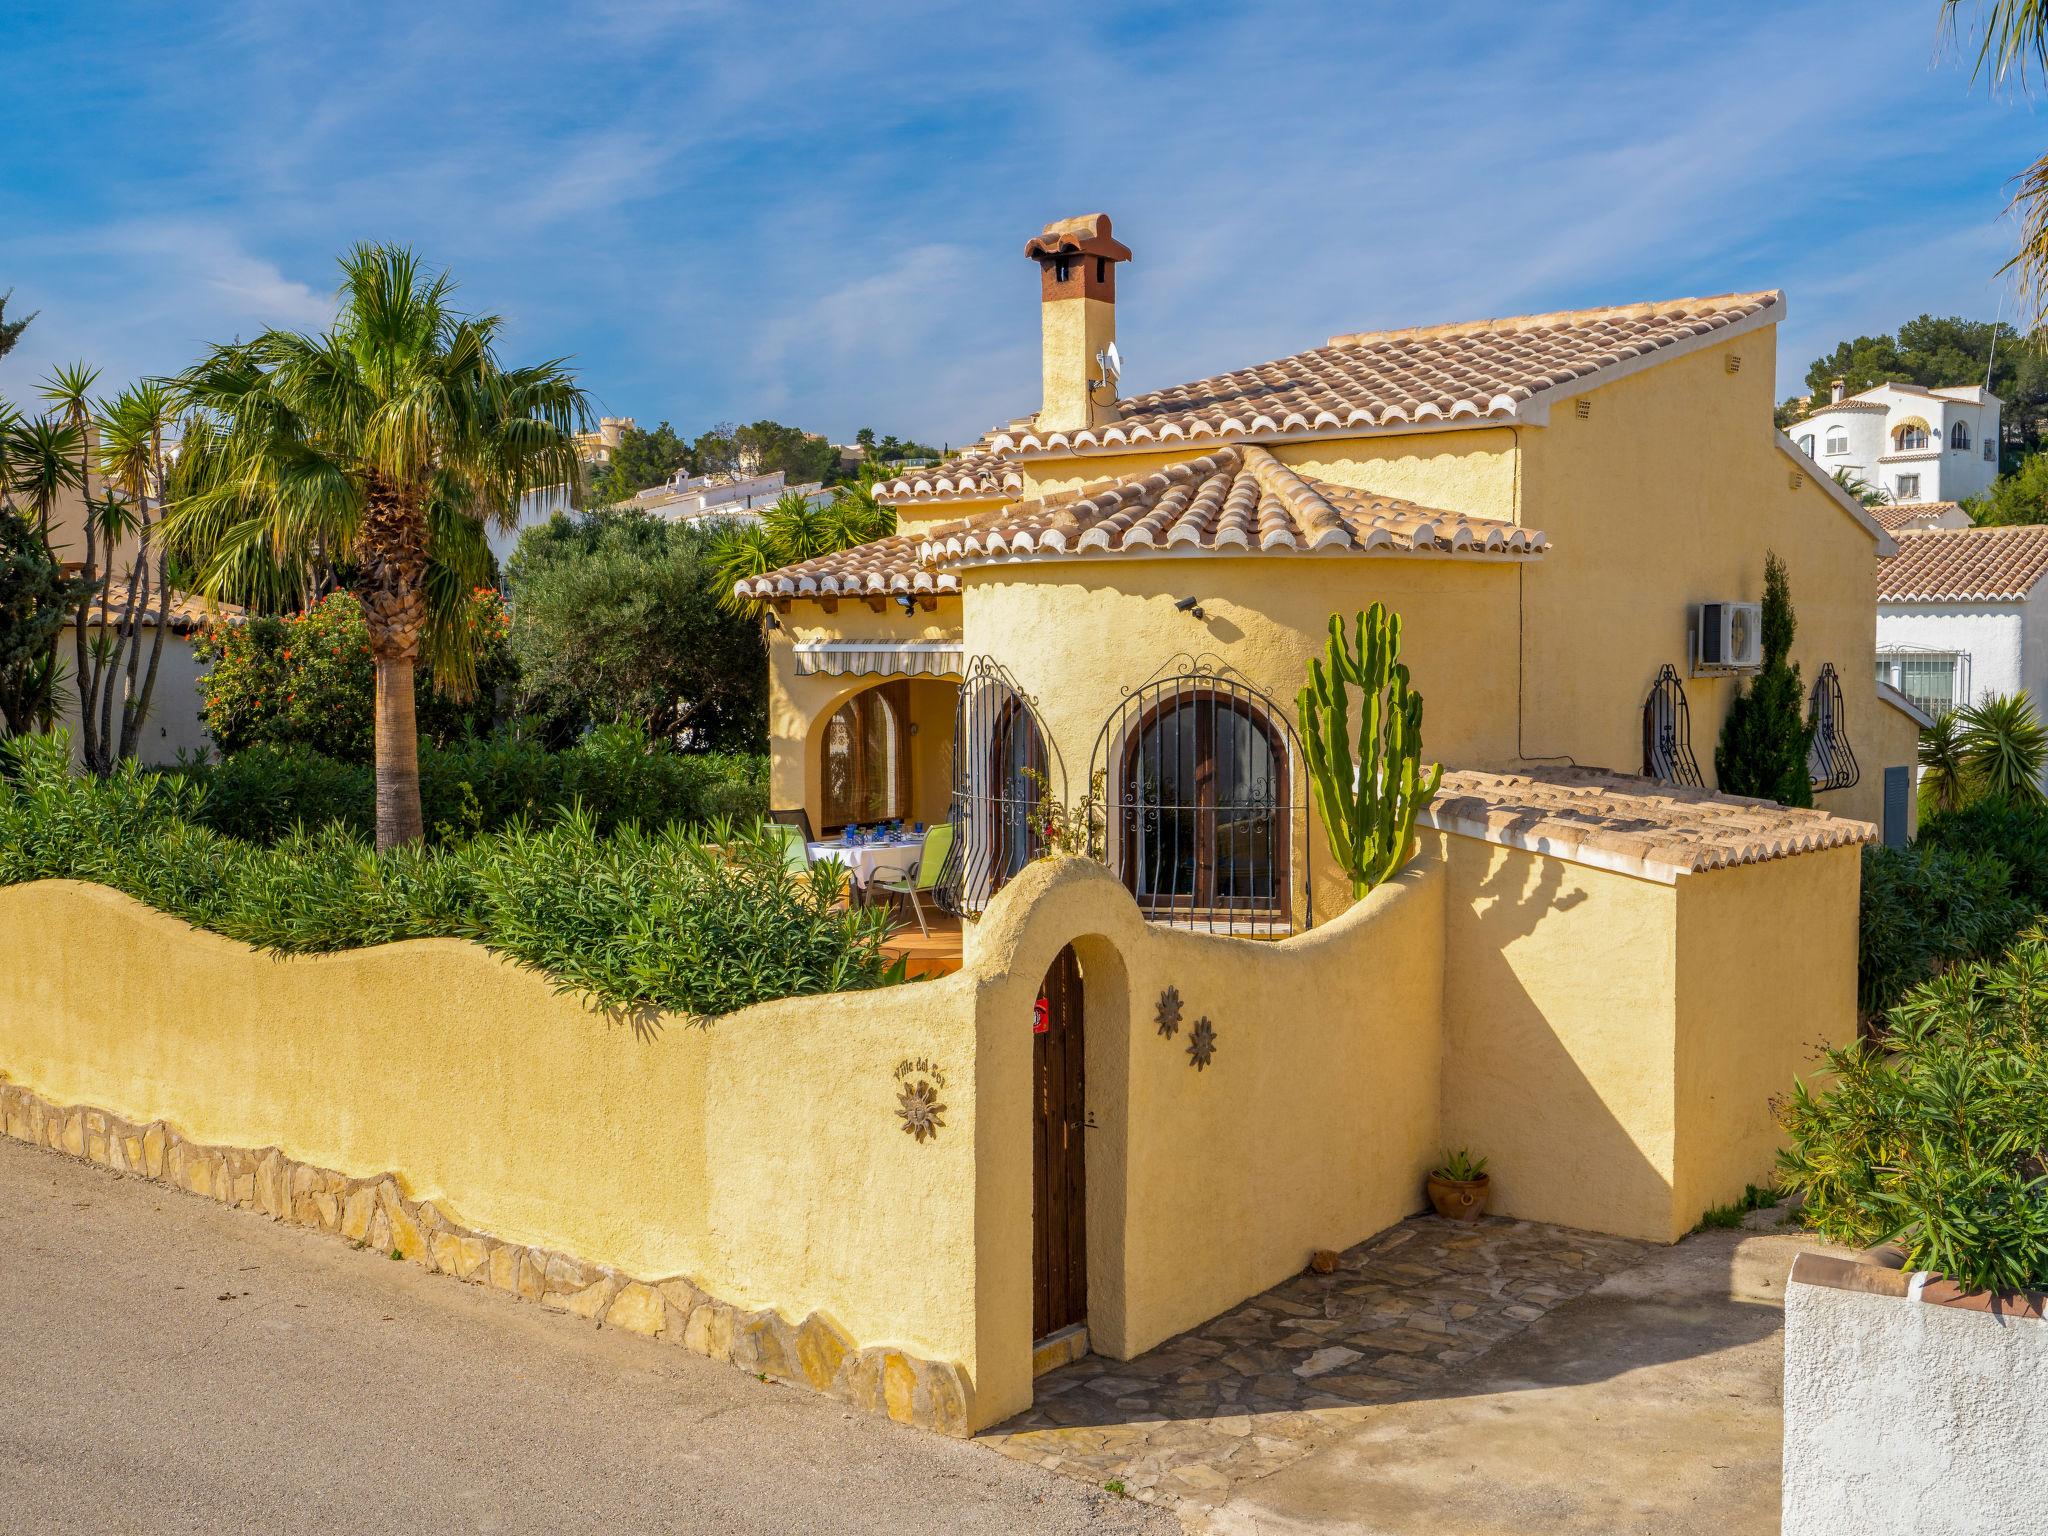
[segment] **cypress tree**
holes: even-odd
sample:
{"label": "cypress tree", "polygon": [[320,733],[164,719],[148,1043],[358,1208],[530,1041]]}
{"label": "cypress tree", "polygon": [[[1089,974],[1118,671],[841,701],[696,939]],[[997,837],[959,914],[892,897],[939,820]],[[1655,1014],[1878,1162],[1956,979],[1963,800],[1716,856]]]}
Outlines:
{"label": "cypress tree", "polygon": [[1746,689],[1740,686],[1723,725],[1714,760],[1722,792],[1774,800],[1786,805],[1811,806],[1812,790],[1808,760],[1813,730],[1805,719],[1803,690],[1798,667],[1787,660],[1797,626],[1784,564],[1775,553],[1767,554],[1765,590],[1761,614],[1763,667]]}

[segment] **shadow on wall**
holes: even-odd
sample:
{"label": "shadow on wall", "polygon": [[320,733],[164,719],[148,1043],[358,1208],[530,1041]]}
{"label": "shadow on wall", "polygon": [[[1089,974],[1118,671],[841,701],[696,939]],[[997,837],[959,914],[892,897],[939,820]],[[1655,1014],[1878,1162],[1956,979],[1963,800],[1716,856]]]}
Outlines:
{"label": "shadow on wall", "polygon": [[1444,837],[1448,870],[1443,1142],[1488,1157],[1495,1213],[1667,1242],[1691,1225],[1675,1226],[1672,1208],[1675,1111],[1675,894],[1671,887],[1458,837]]}

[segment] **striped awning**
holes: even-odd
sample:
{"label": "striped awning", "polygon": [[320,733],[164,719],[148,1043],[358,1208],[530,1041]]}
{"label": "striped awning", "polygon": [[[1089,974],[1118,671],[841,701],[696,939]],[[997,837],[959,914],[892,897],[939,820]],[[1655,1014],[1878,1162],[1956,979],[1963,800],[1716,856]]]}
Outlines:
{"label": "striped awning", "polygon": [[795,647],[796,675],[958,676],[964,673],[963,649],[959,642],[903,642],[827,641],[823,642],[799,642]]}

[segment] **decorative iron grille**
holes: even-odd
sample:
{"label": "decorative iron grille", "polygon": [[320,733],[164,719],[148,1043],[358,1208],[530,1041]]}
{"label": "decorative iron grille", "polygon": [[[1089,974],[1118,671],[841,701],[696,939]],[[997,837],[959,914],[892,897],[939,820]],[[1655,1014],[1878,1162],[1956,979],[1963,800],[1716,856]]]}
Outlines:
{"label": "decorative iron grille", "polygon": [[1833,663],[1823,663],[1811,691],[1810,722],[1813,734],[1809,757],[1809,774],[1815,792],[1852,788],[1859,780],[1859,768],[1846,732],[1846,718],[1839,678]]}
{"label": "decorative iron grille", "polygon": [[1151,919],[1173,925],[1250,936],[1282,935],[1314,922],[1308,876],[1305,769],[1298,739],[1286,713],[1267,696],[1206,658],[1181,657],[1174,672],[1128,690],[1097,736],[1089,782],[1102,785],[1103,854]]}
{"label": "decorative iron grille", "polygon": [[1675,668],[1668,663],[1661,668],[1643,708],[1643,776],[1704,789],[1704,780],[1691,748],[1689,707],[1683,687]]}
{"label": "decorative iron grille", "polygon": [[997,891],[1024,866],[1045,852],[1041,804],[1045,796],[1063,804],[1066,786],[1059,755],[1050,745],[1036,710],[1006,669],[983,655],[968,665],[956,702],[950,820],[954,833],[937,891],[941,906],[960,916],[979,914]]}

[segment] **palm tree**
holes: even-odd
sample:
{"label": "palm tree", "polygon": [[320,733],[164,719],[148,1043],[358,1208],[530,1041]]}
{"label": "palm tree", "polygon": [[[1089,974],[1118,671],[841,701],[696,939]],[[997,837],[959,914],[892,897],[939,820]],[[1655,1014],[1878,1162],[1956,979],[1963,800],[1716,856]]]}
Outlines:
{"label": "palm tree", "polygon": [[1975,788],[1964,755],[1964,742],[1960,719],[1955,710],[1945,711],[1919,738],[1918,759],[1922,771],[1919,792],[1923,814],[1961,809],[1974,795]]}
{"label": "palm tree", "polygon": [[[106,548],[105,574],[126,586],[117,612],[104,585],[98,591],[98,618],[91,647],[79,650],[77,680],[85,761],[94,773],[107,774],[118,760],[134,756],[150,706],[167,633],[171,595],[166,551],[161,533],[168,464],[167,443],[174,426],[173,398],[166,384],[151,380],[132,387],[101,408],[94,422],[99,472],[107,488],[106,496],[88,502],[88,522]],[[149,629],[147,671],[140,672],[145,627]],[[117,695],[121,703],[117,735],[114,708]],[[153,601],[155,623],[144,624]]]}
{"label": "palm tree", "polygon": [[337,320],[320,336],[271,329],[248,342],[217,347],[175,382],[183,403],[201,416],[180,460],[180,496],[166,523],[176,551],[194,561],[201,592],[224,598],[317,560],[350,567],[369,631],[374,668],[377,847],[385,849],[422,837],[413,674],[422,655],[451,692],[473,686],[474,662],[460,600],[483,566],[483,521],[511,526],[525,491],[574,482],[579,469],[572,435],[591,419],[587,401],[561,360],[508,369],[495,356],[501,318],[456,312],[447,274],[429,275],[410,249],[360,244],[342,258]]}
{"label": "palm tree", "polygon": [[1866,508],[1888,504],[1891,499],[1890,493],[1866,480],[1846,465],[1832,470],[1832,478],[1842,490]]}
{"label": "palm tree", "polygon": [[1986,795],[2020,803],[2040,803],[2045,798],[2040,784],[2044,765],[2048,765],[2048,727],[2043,726],[2027,694],[1992,695],[1961,711],[1961,758],[1971,782]]}
{"label": "palm tree", "polygon": [[818,509],[797,493],[786,493],[764,513],[758,524],[731,527],[719,535],[710,552],[713,575],[720,584],[720,603],[733,613],[750,614],[761,608],[759,602],[735,596],[736,584],[786,566],[863,545],[896,532],[895,513],[874,500],[871,487],[881,476],[864,470],[859,481],[840,488],[830,503]]}
{"label": "palm tree", "polygon": [[[1987,77],[1994,88],[2011,82],[2025,91],[2032,68],[2048,76],[2048,0],[1992,0],[1971,9],[1983,15],[1983,29],[1974,66],[1979,79]],[[2033,323],[2038,327],[2048,318],[2048,155],[2044,155],[2018,175],[2011,207],[2019,216],[2021,236],[2018,250],[2000,270],[2014,273],[2023,299],[2031,306]],[[1945,32],[1955,30],[1962,0],[1941,0],[1941,26]]]}

